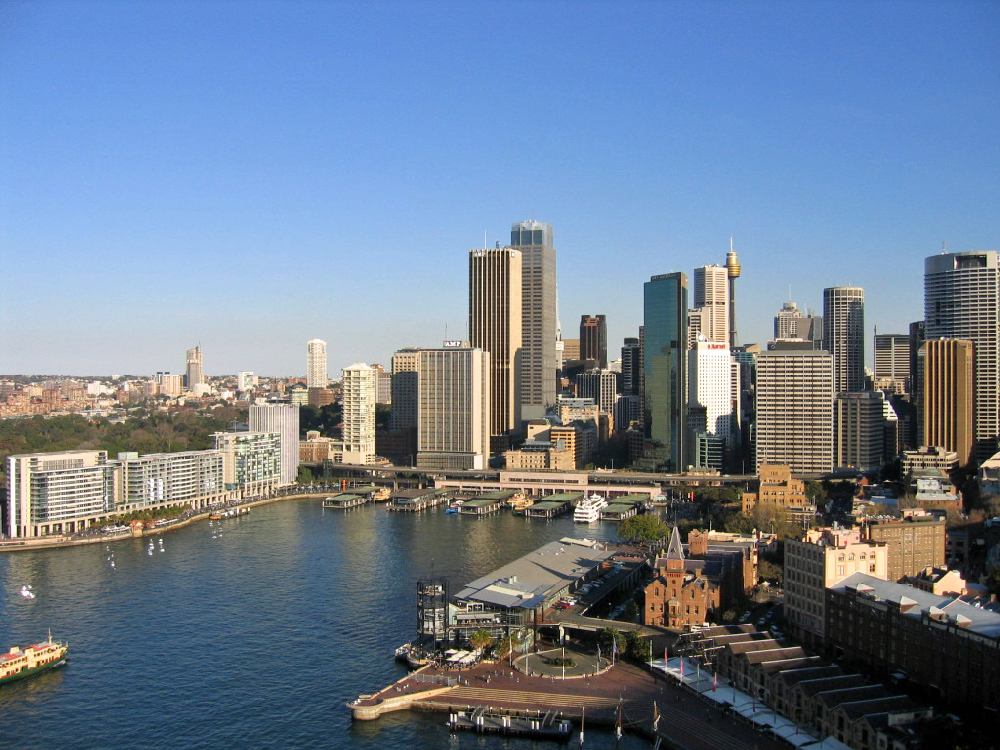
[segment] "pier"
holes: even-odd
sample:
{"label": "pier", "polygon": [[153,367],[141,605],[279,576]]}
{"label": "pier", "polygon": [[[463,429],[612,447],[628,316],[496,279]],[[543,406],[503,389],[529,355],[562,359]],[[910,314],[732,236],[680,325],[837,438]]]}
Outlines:
{"label": "pier", "polygon": [[559,718],[556,712],[548,711],[543,715],[539,712],[532,714],[524,714],[514,711],[489,711],[481,706],[474,709],[449,713],[448,727],[453,731],[461,729],[480,733],[562,740],[568,738],[572,731],[572,723],[568,720]]}
{"label": "pier", "polygon": [[637,514],[642,506],[648,499],[646,495],[630,494],[622,497],[614,498],[612,502],[601,511],[601,520],[614,521],[619,521],[624,520]]}
{"label": "pier", "polygon": [[540,518],[551,519],[562,515],[570,511],[574,504],[584,497],[584,493],[576,492],[558,493],[549,496],[544,500],[535,503],[525,509],[525,515],[530,518]]}
{"label": "pier", "polygon": [[466,500],[461,506],[459,510],[461,515],[483,516],[490,515],[500,511],[506,504],[509,499],[515,493],[507,491],[499,491],[484,494],[478,497]]}
{"label": "pier", "polygon": [[450,493],[448,490],[425,488],[426,489],[400,490],[393,493],[386,510],[406,512],[418,512],[441,504],[447,501]]}
{"label": "pier", "polygon": [[369,496],[365,494],[355,494],[343,493],[338,495],[325,498],[322,503],[323,509],[347,509],[361,506],[369,502]]}

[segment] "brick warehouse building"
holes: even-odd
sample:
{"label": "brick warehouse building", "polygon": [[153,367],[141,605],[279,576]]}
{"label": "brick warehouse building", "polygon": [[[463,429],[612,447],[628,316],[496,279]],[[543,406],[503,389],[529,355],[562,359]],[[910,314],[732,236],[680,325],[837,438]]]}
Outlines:
{"label": "brick warehouse building", "polygon": [[866,671],[882,676],[903,674],[911,683],[928,688],[941,702],[970,709],[980,707],[997,715],[1000,690],[1000,614],[975,607],[955,597],[938,596],[907,585],[894,583],[856,572],[826,591],[826,644],[836,655]]}

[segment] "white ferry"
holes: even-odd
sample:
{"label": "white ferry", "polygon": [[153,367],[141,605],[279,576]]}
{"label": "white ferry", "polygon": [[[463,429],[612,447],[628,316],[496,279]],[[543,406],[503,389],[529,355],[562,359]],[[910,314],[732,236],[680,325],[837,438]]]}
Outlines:
{"label": "white ferry", "polygon": [[574,521],[581,523],[591,523],[599,520],[602,508],[607,507],[608,503],[606,499],[596,494],[592,495],[579,502],[574,511]]}

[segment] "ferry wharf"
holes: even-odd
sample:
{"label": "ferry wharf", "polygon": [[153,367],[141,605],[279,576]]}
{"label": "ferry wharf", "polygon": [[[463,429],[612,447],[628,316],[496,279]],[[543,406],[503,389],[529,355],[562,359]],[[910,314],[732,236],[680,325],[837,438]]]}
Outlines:
{"label": "ferry wharf", "polygon": [[[361,696],[347,706],[355,720],[375,720],[385,713],[402,710],[439,711],[449,716],[482,709],[492,715],[507,714],[511,716],[568,719],[577,724],[584,715],[587,724],[613,725],[620,704],[624,730],[661,740],[661,746],[675,750],[789,750],[789,745],[759,732],[746,722],[723,712],[695,693],[641,667],[628,663],[620,663],[599,675],[563,679],[538,675],[526,675],[503,663],[480,663],[474,667],[457,671],[432,665],[413,672],[375,694]],[[657,731],[653,731],[654,700],[660,713]]]}

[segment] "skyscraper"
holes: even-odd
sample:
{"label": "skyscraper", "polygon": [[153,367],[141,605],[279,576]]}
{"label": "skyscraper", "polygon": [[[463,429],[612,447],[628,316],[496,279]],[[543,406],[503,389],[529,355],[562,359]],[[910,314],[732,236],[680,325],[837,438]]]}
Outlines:
{"label": "skyscraper", "polygon": [[618,374],[606,369],[593,369],[579,374],[576,378],[577,396],[583,398],[592,398],[602,412],[613,416],[618,397],[618,385],[619,379]]}
{"label": "skyscraper", "polygon": [[640,374],[642,366],[640,343],[638,338],[626,337],[621,352],[622,366],[621,370],[622,380],[621,390],[624,395],[640,395]]}
{"label": "skyscraper", "polygon": [[872,472],[880,470],[887,457],[885,453],[885,440],[886,421],[884,416],[885,398],[881,391],[842,392],[835,397],[835,443],[834,466],[840,468],[849,468],[862,472]]}
{"label": "skyscraper", "polygon": [[556,403],[556,252],[553,245],[553,231],[551,225],[530,220],[512,224],[510,245],[522,252],[522,309],[521,408],[520,419],[525,420],[544,417],[546,408]]}
{"label": "skyscraper", "polygon": [[415,348],[406,348],[395,352],[392,358],[391,403],[392,403],[390,425],[392,430],[415,429],[417,425],[417,402],[419,355],[419,350]]}
{"label": "skyscraper", "polygon": [[522,355],[523,296],[522,283],[522,253],[512,247],[469,251],[469,339],[472,346],[488,352],[490,371],[490,435],[495,436],[503,435],[515,429],[520,423],[518,380],[518,368]]}
{"label": "skyscraper", "polygon": [[420,349],[419,354],[418,421],[417,434],[417,467],[429,469],[446,470],[487,468],[490,454],[490,368],[488,354],[481,349],[467,346],[445,346],[439,349]]}
{"label": "skyscraper", "polygon": [[701,323],[699,331],[708,341],[729,342],[729,300],[727,268],[719,265],[707,265],[694,269],[693,307],[700,311]]}
{"label": "skyscraper", "polygon": [[353,464],[371,464],[375,456],[375,408],[377,397],[377,370],[365,363],[355,363],[344,369],[342,375],[342,387],[344,463]]}
{"label": "skyscraper", "polygon": [[898,392],[910,392],[910,339],[909,335],[891,334],[875,334],[874,339],[874,378],[878,381],[891,383],[894,390]]}
{"label": "skyscraper", "polygon": [[[713,442],[723,448],[731,443],[733,426],[732,361],[727,341],[710,341],[701,335],[688,354],[688,408],[689,414],[695,409],[703,410],[703,423],[689,436],[697,444],[699,440],[705,442],[704,437],[715,438]],[[723,469],[722,456],[712,451],[714,460],[706,462],[699,461],[699,452],[692,448],[693,464],[703,468]]]}
{"label": "skyscraper", "polygon": [[827,473],[833,468],[833,409],[834,405],[833,358],[828,352],[816,350],[776,350],[758,353],[756,365],[755,402],[755,460],[758,467],[763,464],[788,464],[794,473]]}
{"label": "skyscraper", "polygon": [[864,291],[861,287],[845,287],[824,288],[824,348],[833,355],[834,369],[834,387],[836,393],[864,390],[865,383],[864,368]]}
{"label": "skyscraper", "polygon": [[685,274],[676,272],[654,276],[644,284],[643,366],[645,390],[643,404],[646,435],[652,443],[656,461],[668,470],[679,471],[684,469],[687,391],[686,337],[687,331],[687,279]]}
{"label": "skyscraper", "polygon": [[299,407],[291,404],[283,403],[265,403],[263,404],[251,404],[249,412],[249,428],[252,433],[278,433],[280,443],[280,485],[286,485],[296,483],[299,463]]}
{"label": "skyscraper", "polygon": [[586,360],[591,359],[597,363],[598,369],[606,369],[608,364],[607,359],[607,346],[606,315],[582,315],[580,325],[580,359]]}
{"label": "skyscraper", "polygon": [[1000,433],[1000,254],[993,250],[945,253],[925,258],[925,339],[952,338],[970,340],[974,348],[974,399],[975,459],[982,461],[997,451],[997,437]]}
{"label": "skyscraper", "polygon": [[185,384],[188,390],[193,390],[195,386],[205,383],[203,364],[203,356],[199,345],[186,351],[186,367]]}
{"label": "skyscraper", "polygon": [[306,376],[308,388],[326,388],[329,383],[326,341],[318,339],[312,339],[307,342],[307,363]]}
{"label": "skyscraper", "polygon": [[923,379],[922,436],[927,446],[940,447],[958,454],[960,465],[966,466],[972,459],[975,433],[973,414],[974,347],[972,341],[955,339],[929,339],[922,346],[918,359],[922,359]]}

